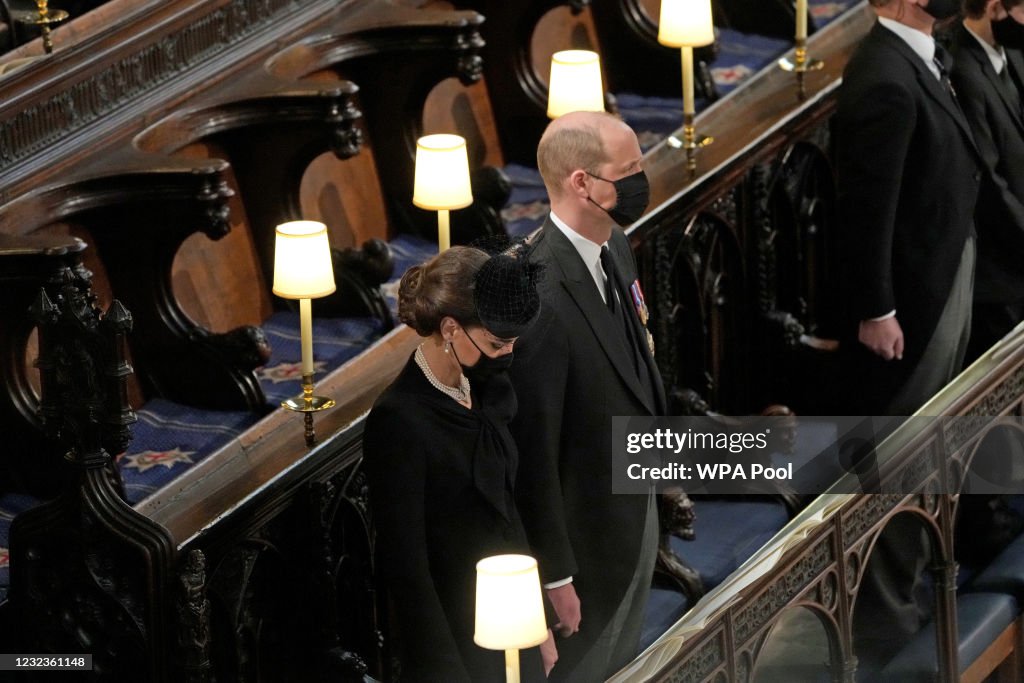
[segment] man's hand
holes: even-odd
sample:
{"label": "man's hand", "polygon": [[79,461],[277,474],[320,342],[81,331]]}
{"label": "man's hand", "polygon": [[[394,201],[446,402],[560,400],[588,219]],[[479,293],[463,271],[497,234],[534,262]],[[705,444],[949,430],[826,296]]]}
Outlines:
{"label": "man's hand", "polygon": [[878,321],[866,320],[860,322],[858,340],[876,354],[887,360],[902,359],[904,348],[904,338],[902,330],[895,316]]}
{"label": "man's hand", "polygon": [[553,626],[560,636],[567,637],[578,632],[581,619],[581,606],[573,584],[571,583],[547,590],[548,597],[559,619],[558,623]]}
{"label": "man's hand", "polygon": [[540,649],[545,675],[548,676],[558,659],[558,655],[553,633],[551,629],[548,629],[548,636],[546,641],[540,645]]}

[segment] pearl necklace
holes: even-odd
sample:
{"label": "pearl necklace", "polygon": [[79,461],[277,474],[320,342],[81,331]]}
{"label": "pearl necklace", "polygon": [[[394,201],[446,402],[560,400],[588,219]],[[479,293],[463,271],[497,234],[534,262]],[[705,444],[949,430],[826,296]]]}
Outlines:
{"label": "pearl necklace", "polygon": [[417,347],[414,355],[415,361],[424,374],[429,383],[435,388],[444,394],[460,403],[466,403],[469,399],[471,390],[468,378],[464,375],[460,375],[460,387],[454,387],[448,386],[437,379],[431,370],[422,349],[422,345]]}

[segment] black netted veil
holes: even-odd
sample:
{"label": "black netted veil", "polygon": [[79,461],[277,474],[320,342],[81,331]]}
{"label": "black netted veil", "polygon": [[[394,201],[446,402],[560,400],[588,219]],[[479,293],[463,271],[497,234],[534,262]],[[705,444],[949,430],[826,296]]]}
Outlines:
{"label": "black netted veil", "polygon": [[540,298],[537,292],[539,266],[528,261],[527,250],[521,244],[491,256],[476,275],[474,287],[474,300],[477,312],[483,326],[497,338],[508,339],[520,336],[536,318],[540,310]]}

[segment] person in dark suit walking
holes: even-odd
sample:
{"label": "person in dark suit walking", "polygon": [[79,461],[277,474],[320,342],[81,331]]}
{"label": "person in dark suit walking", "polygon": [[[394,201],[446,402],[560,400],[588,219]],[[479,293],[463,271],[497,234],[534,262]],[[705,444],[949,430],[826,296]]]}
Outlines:
{"label": "person in dark suit walking", "polygon": [[[936,21],[956,9],[935,0],[869,0],[879,18],[845,67],[834,123],[845,330],[841,347],[848,372],[844,385],[846,414],[902,416],[914,413],[960,371],[968,343],[975,258],[973,215],[982,178],[982,160],[949,78],[949,55],[937,46],[931,34]],[[866,668],[885,663],[908,637],[919,630],[928,615],[927,591],[922,591],[926,538],[920,524],[908,516],[896,516],[876,544],[865,569],[852,621],[856,654]]]}
{"label": "person in dark suit walking", "polygon": [[986,175],[977,207],[978,256],[969,358],[977,357],[1024,319],[1024,103],[1024,55],[1019,47],[1007,46],[999,28],[1024,23],[1024,0],[964,0],[964,20],[954,25],[949,38],[955,62],[951,77],[985,163]]}
{"label": "person in dark suit walking", "polygon": [[639,218],[648,204],[649,188],[641,166],[641,152],[634,132],[621,121],[605,113],[573,112],[550,123],[538,146],[538,165],[551,201],[552,213],[532,239],[532,260],[545,266],[539,290],[543,306],[537,323],[518,340],[517,359],[511,373],[521,407],[512,427],[522,459],[517,485],[517,497],[531,548],[538,561],[546,592],[558,616],[559,659],[550,675],[551,680],[589,683],[604,680],[635,656],[657,548],[657,514],[653,495],[612,495],[611,416],[664,415],[666,400],[645,325],[646,311],[630,247],[621,228]]}
{"label": "person in dark suit walking", "polygon": [[948,78],[948,54],[936,45],[931,34],[939,10],[949,10],[936,0],[870,0],[879,18],[846,66],[834,122],[836,141],[843,301],[846,307],[843,351],[850,373],[845,387],[847,414],[910,415],[960,372],[968,340],[975,255],[973,215],[982,178],[982,162],[970,128]]}

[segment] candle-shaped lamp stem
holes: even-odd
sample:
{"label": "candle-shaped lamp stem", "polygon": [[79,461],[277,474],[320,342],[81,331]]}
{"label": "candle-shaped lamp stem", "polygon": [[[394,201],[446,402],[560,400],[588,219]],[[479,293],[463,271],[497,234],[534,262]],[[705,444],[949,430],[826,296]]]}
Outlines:
{"label": "candle-shaped lamp stem", "polygon": [[506,673],[506,683],[520,683],[520,666],[519,653],[518,649],[505,649]]}
{"label": "candle-shaped lamp stem", "polygon": [[448,209],[440,209],[438,212],[438,237],[439,253],[445,251],[450,248],[450,215]]}
{"label": "candle-shaped lamp stem", "polygon": [[683,110],[684,116],[687,114],[695,114],[694,89],[693,47],[684,45],[681,49],[682,76],[683,84]]}
{"label": "candle-shaped lamp stem", "polygon": [[808,11],[807,0],[797,0],[796,7],[796,33],[795,37],[797,42],[806,41],[808,28],[807,21]]}
{"label": "candle-shaped lamp stem", "polygon": [[300,308],[300,328],[301,350],[301,367],[303,376],[312,376],[314,373],[312,331],[312,322],[311,299],[307,298],[303,298],[299,300]]}

